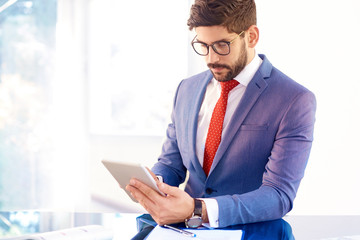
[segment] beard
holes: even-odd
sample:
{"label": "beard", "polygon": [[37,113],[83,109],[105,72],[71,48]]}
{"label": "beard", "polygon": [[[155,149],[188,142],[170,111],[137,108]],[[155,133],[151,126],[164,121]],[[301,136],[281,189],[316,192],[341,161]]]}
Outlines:
{"label": "beard", "polygon": [[[243,46],[240,52],[240,56],[232,66],[225,64],[210,63],[206,65],[210,68],[210,69],[215,79],[220,82],[225,82],[234,79],[245,67],[247,63],[248,57],[247,57],[245,44],[243,44]],[[224,68],[228,70],[225,74],[226,75],[221,75],[216,73],[212,70],[211,69],[214,68]]]}

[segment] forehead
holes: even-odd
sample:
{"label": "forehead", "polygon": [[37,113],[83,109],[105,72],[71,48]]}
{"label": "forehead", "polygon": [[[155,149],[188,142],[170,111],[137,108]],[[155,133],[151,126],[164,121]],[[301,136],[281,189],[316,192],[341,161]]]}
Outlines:
{"label": "forehead", "polygon": [[237,35],[235,34],[237,33],[229,33],[226,27],[222,26],[200,26],[202,27],[197,27],[196,26],[195,31],[197,35],[196,39],[203,42],[208,43],[210,43],[222,40],[228,40]]}

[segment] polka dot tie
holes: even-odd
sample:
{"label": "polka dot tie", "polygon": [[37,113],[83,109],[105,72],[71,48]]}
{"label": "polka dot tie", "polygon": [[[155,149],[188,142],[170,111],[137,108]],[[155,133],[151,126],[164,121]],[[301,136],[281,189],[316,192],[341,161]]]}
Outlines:
{"label": "polka dot tie", "polygon": [[211,118],[206,140],[205,145],[204,157],[203,168],[206,175],[208,176],[212,163],[218,148],[221,141],[221,137],[223,125],[224,118],[226,110],[229,92],[240,83],[235,80],[231,80],[224,82],[220,82],[221,88],[221,94],[216,104]]}

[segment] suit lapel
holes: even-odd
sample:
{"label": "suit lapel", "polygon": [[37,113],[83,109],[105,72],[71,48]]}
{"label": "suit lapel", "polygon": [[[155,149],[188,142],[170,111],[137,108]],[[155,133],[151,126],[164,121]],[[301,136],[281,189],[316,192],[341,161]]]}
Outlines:
{"label": "suit lapel", "polygon": [[238,130],[242,124],[244,120],[262,93],[267,87],[267,83],[259,70],[255,75],[252,81],[251,80],[246,90],[229,123],[228,130],[223,137],[216,154],[209,174],[210,175],[212,171],[216,166],[223,156]]}
{"label": "suit lapel", "polygon": [[190,107],[188,120],[189,130],[189,147],[191,156],[193,156],[191,159],[193,165],[198,176],[205,182],[206,178],[206,176],[200,163],[196,155],[196,141],[198,122],[198,116],[207,86],[210,81],[213,77],[213,76],[209,70],[208,70],[206,75],[205,80],[201,80],[200,84],[192,89],[192,91],[196,91],[195,92],[194,104]]}

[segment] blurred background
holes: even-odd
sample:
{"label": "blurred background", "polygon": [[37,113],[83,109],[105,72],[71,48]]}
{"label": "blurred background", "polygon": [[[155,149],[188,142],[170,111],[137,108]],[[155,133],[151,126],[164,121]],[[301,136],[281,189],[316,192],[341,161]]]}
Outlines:
{"label": "blurred background", "polygon": [[[22,209],[52,209],[59,210],[143,212],[142,208],[130,200],[100,162],[103,158],[115,160],[140,162],[150,167],[156,162],[170,117],[172,102],[177,85],[182,79],[206,69],[203,59],[194,53],[189,44],[195,32],[189,32],[186,23],[192,1],[146,0],[133,1],[117,0],[0,0],[0,211],[10,211]],[[360,78],[358,73],[360,49],[360,2],[355,0],[307,0],[299,1],[277,0],[256,0],[260,33],[260,40],[256,52],[265,54],[274,66],[315,93],[318,103],[315,137],[309,163],[291,214],[306,215],[325,215],[332,214],[347,215],[360,214],[359,168],[360,164],[359,148],[360,125]]]}

